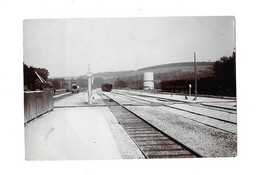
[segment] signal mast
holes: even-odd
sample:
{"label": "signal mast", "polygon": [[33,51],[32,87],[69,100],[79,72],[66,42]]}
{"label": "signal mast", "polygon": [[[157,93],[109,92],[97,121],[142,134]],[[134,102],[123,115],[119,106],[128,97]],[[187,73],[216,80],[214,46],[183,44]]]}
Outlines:
{"label": "signal mast", "polygon": [[91,86],[93,82],[93,75],[90,71],[90,64],[88,64],[88,71],[87,75],[88,83],[88,104],[91,105],[92,103],[92,91]]}

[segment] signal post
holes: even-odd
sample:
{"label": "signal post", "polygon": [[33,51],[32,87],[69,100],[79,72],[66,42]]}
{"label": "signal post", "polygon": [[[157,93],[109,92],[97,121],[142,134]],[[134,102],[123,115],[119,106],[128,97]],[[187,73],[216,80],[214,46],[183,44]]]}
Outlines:
{"label": "signal post", "polygon": [[89,72],[87,73],[88,85],[88,104],[92,105],[90,104],[92,104],[92,91],[91,87],[93,78],[93,75],[90,71],[90,64],[89,66]]}

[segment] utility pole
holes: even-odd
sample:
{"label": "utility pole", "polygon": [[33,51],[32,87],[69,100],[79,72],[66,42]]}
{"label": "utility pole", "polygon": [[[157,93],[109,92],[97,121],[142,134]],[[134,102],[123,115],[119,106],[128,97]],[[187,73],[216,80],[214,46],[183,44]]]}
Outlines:
{"label": "utility pole", "polygon": [[92,92],[91,87],[93,75],[90,71],[90,64],[88,64],[88,71],[87,75],[88,81],[88,104],[90,104],[91,106],[92,102]]}
{"label": "utility pole", "polygon": [[195,96],[194,100],[197,100],[197,81],[196,68],[196,54],[194,51],[194,75],[195,79],[194,77],[195,81]]}

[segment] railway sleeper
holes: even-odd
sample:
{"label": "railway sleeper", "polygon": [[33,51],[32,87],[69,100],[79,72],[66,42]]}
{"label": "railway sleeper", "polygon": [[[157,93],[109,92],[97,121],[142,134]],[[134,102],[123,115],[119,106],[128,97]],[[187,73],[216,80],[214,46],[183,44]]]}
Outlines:
{"label": "railway sleeper", "polygon": [[175,158],[194,158],[197,156],[190,154],[183,154],[179,155],[151,155],[147,156],[148,158],[153,159],[160,159]]}
{"label": "railway sleeper", "polygon": [[182,149],[178,150],[170,151],[169,150],[163,151],[147,151],[144,153],[148,156],[159,156],[163,155],[168,156],[175,155],[173,156],[178,155],[184,155],[184,154],[186,155],[191,154],[189,151]]}
{"label": "railway sleeper", "polygon": [[154,149],[156,148],[152,149],[141,149],[145,152],[150,152],[155,151],[153,152],[166,151],[172,151],[183,150],[183,148],[181,147],[173,149],[171,148],[162,148],[164,149],[160,148]]}
{"label": "railway sleeper", "polygon": [[129,121],[127,122],[123,122],[119,121],[123,124],[126,125],[140,125],[140,124],[144,126],[146,125],[141,121],[136,121],[138,122],[132,121],[134,122]]}
{"label": "railway sleeper", "polygon": [[153,130],[149,130],[147,131],[126,131],[130,134],[155,134],[159,132]]}
{"label": "railway sleeper", "polygon": [[126,128],[134,128],[132,129],[137,128],[152,128],[152,127],[146,124],[145,123],[136,125],[137,124],[132,124],[128,123],[126,124],[122,122],[119,123],[123,124]]}
{"label": "railway sleeper", "polygon": [[118,117],[118,119],[123,120],[137,120],[141,121],[141,119],[136,117]]}
{"label": "railway sleeper", "polygon": [[119,119],[133,119],[133,115],[122,111],[123,112],[116,112],[112,110],[110,111]]}
{"label": "railway sleeper", "polygon": [[140,136],[153,135],[158,135],[161,133],[153,132],[149,132],[151,133],[145,132],[147,133],[141,132],[131,132],[133,133],[129,132],[128,133],[132,136]]}
{"label": "railway sleeper", "polygon": [[127,131],[151,131],[151,128],[145,128],[141,127],[143,128],[127,128]]}
{"label": "railway sleeper", "polygon": [[[136,129],[143,128],[141,129],[151,128],[151,126],[147,125],[127,125],[129,126],[125,126],[125,128],[130,129]],[[122,124],[123,124],[123,123],[122,122]]]}
{"label": "railway sleeper", "polygon": [[141,123],[143,124],[141,125],[146,124],[142,122],[144,121],[139,120],[135,120],[121,119],[117,119],[122,123],[128,124],[135,123]]}
{"label": "railway sleeper", "polygon": [[133,119],[121,118],[117,118],[119,121],[123,123],[124,122],[125,123],[138,122],[142,122],[142,120],[140,119]]}
{"label": "railway sleeper", "polygon": [[[148,125],[147,124],[139,124],[137,125],[135,124],[135,125],[131,124],[128,123],[128,124],[125,124],[120,122],[122,125],[124,125],[125,128],[133,128],[133,127],[136,127],[137,128],[147,127]],[[150,126],[149,127],[150,127]]]}
{"label": "railway sleeper", "polygon": [[142,146],[142,150],[146,151],[161,150],[169,150],[178,149],[182,149],[182,147],[180,145],[176,144],[172,144],[164,145],[157,144],[153,145],[146,145]]}
{"label": "railway sleeper", "polygon": [[173,142],[169,140],[159,141],[151,140],[153,141],[136,141],[138,145],[143,146],[148,145],[159,144],[163,145],[172,144]]}
{"label": "railway sleeper", "polygon": [[130,135],[134,138],[145,137],[157,137],[164,136],[160,133],[154,133],[156,134],[151,133],[153,134],[132,134]]}
{"label": "railway sleeper", "polygon": [[136,117],[136,119],[130,118],[122,118],[118,120],[121,120],[119,121],[126,122],[136,122],[139,121],[137,122],[143,121],[141,119],[137,119]]}
{"label": "railway sleeper", "polygon": [[168,138],[163,136],[157,137],[144,137],[146,136],[143,137],[135,138],[136,141],[149,141],[153,140],[155,141],[159,141],[170,140]]}

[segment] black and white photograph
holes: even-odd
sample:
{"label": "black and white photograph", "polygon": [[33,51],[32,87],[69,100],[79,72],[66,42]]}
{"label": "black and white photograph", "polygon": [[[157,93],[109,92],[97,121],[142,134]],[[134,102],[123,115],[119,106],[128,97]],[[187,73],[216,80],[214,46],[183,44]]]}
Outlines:
{"label": "black and white photograph", "polygon": [[0,174],[79,175],[98,175],[102,174],[125,175],[147,174],[152,175],[176,174],[203,175],[259,174],[258,161],[260,144],[259,139],[259,61],[258,56],[260,32],[258,1],[215,0],[211,1],[203,0],[137,0],[126,1],[114,0],[53,0],[49,1],[35,0],[0,0],[0,34],[1,84],[0,88],[1,106],[1,121],[0,134],[1,142],[0,157],[1,163]]}
{"label": "black and white photograph", "polygon": [[23,24],[23,64],[24,110],[24,126],[25,160],[29,161],[38,160],[79,160],[144,159],[179,159],[237,157],[237,114],[236,81],[236,20],[234,16],[179,17],[169,16],[167,17],[127,17],[105,18],[68,18],[24,19]]}

